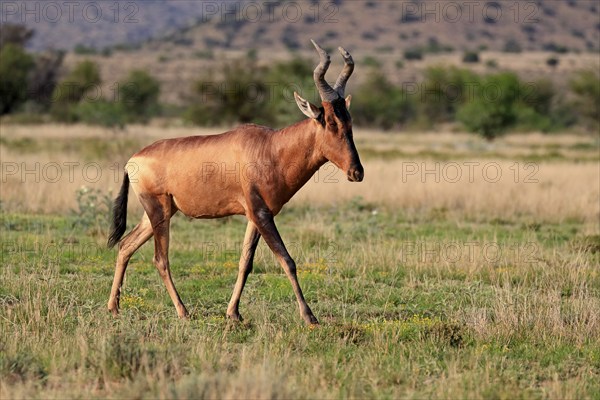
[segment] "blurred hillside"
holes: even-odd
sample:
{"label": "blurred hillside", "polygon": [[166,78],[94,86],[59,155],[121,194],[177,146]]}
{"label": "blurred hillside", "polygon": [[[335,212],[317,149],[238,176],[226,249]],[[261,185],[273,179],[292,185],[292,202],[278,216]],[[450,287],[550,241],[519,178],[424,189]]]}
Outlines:
{"label": "blurred hillside", "polygon": [[107,47],[136,47],[141,44],[147,49],[156,51],[176,47],[194,50],[224,49],[241,50],[268,48],[272,51],[301,49],[311,36],[329,46],[342,41],[348,48],[368,48],[381,52],[398,48],[421,47],[433,50],[462,50],[483,48],[500,51],[517,43],[526,51],[565,49],[573,51],[596,51],[600,49],[600,7],[595,0],[535,1],[346,1],[342,0],[324,1],[190,1],[186,0],[130,1],[117,2],[81,0],[77,2],[2,1],[2,23],[23,23],[37,32],[28,46],[36,50],[51,48],[70,50],[78,45],[101,49]]}
{"label": "blurred hillside", "polygon": [[[413,82],[422,78],[423,72],[429,65],[451,65],[466,66],[480,73],[501,69],[514,70],[527,81],[545,77],[563,86],[571,71],[597,67],[600,44],[600,8],[596,1],[504,1],[500,2],[382,1],[336,1],[328,2],[220,2],[161,1],[130,3],[121,3],[120,19],[126,19],[125,8],[135,3],[138,8],[129,9],[138,23],[110,23],[110,29],[98,29],[103,25],[87,23],[88,28],[74,35],[64,35],[54,41],[62,46],[81,44],[75,54],[67,57],[64,64],[68,68],[85,58],[93,57],[100,65],[103,77],[111,77],[110,84],[119,79],[131,68],[144,68],[157,77],[170,90],[163,90],[161,96],[165,102],[179,103],[189,95],[189,82],[211,70],[219,73],[224,60],[252,56],[260,63],[289,59],[298,55],[312,61],[315,55],[308,39],[313,38],[332,50],[342,44],[354,54],[358,67],[380,67],[394,83]],[[104,52],[107,57],[89,53],[103,53],[100,43],[106,43],[111,34],[118,41],[125,37],[156,36],[142,41],[116,44]],[[42,40],[50,41],[54,31],[42,34],[45,24],[35,24],[34,48]],[[480,63],[462,65],[464,51],[480,51]],[[350,83],[350,89],[367,75],[358,74]],[[547,60],[552,57],[558,58],[558,65],[547,66]],[[80,29],[82,24],[73,24],[60,29]],[[334,67],[339,67],[338,57],[333,57]]]}

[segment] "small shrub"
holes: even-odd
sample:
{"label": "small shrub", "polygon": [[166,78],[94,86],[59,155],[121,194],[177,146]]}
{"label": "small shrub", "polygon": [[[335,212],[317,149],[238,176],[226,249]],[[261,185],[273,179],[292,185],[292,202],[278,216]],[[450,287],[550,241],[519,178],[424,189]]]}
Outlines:
{"label": "small shrub", "polygon": [[452,46],[441,44],[439,42],[436,37],[429,37],[431,38],[428,38],[427,46],[422,50],[426,53],[435,54],[447,52],[451,52],[454,50]]}
{"label": "small shrub", "polygon": [[98,53],[97,49],[93,47],[89,47],[82,44],[77,44],[74,48],[73,50],[75,54],[82,55],[94,55]]}
{"label": "small shrub", "polygon": [[53,93],[57,84],[59,74],[63,61],[65,53],[62,51],[44,51],[46,52],[37,53],[35,59],[35,66],[29,76],[29,91],[31,95],[29,99],[42,106],[39,112],[47,111],[51,105]]}
{"label": "small shrub", "polygon": [[520,53],[522,50],[521,44],[516,40],[514,39],[508,39],[505,43],[504,48],[504,52],[511,53]]}
{"label": "small shrub", "polygon": [[29,55],[19,46],[8,42],[0,51],[0,115],[14,111],[26,101],[27,97],[28,77],[29,73],[35,64],[33,58]]}
{"label": "small shrub", "polygon": [[240,122],[244,123],[262,121],[262,123],[273,122],[274,117],[269,111],[269,90],[266,79],[266,70],[247,60],[237,60],[226,64],[223,68],[223,76],[219,79],[214,79],[210,76],[206,76],[194,83],[192,102],[185,114],[185,118],[192,123],[200,125],[211,125]]}
{"label": "small shrub", "polygon": [[375,58],[371,56],[366,56],[363,60],[363,64],[364,66],[373,67],[380,67],[381,65],[381,63]]}
{"label": "small shrub", "polygon": [[368,126],[375,126],[384,129],[390,129],[396,126],[404,125],[415,117],[416,113],[416,108],[413,99],[399,88],[392,85],[381,71],[375,70],[368,76],[367,81],[362,84],[356,92],[356,100],[353,104],[352,115],[357,124]]}
{"label": "small shrub", "polygon": [[545,51],[549,51],[557,53],[562,54],[568,53],[569,50],[567,46],[557,44],[553,42],[549,42],[542,45],[542,49]]}
{"label": "small shrub", "polygon": [[522,131],[533,131],[550,132],[553,128],[553,122],[548,116],[540,114],[530,107],[524,106],[516,108],[516,122],[515,120],[516,129]]}
{"label": "small shrub", "polygon": [[378,37],[377,33],[367,31],[362,33],[362,38],[368,41],[377,41]]}
{"label": "small shrub", "polygon": [[585,37],[585,33],[582,31],[578,29],[572,29],[571,32],[572,35],[577,38],[581,38],[584,39]]}
{"label": "small shrub", "polygon": [[423,58],[423,53],[422,49],[418,48],[411,48],[404,51],[404,58],[407,60],[422,60]]}
{"label": "small shrub", "polygon": [[81,101],[88,91],[96,88],[101,82],[100,73],[97,64],[89,60],[84,60],[77,65],[66,78],[57,85],[52,96],[53,103],[51,107],[51,113],[54,119],[63,122],[77,122],[77,114],[74,109],[75,105]]}
{"label": "small shrub", "polygon": [[547,65],[552,68],[554,68],[558,66],[560,62],[559,58],[555,57],[551,57],[546,60],[546,65]]}
{"label": "small shrub", "polygon": [[76,192],[77,209],[71,211],[76,218],[76,224],[90,232],[97,234],[103,234],[109,225],[109,215],[112,209],[112,198],[111,193],[107,194],[98,189],[94,189],[83,186]]}
{"label": "small shrub", "polygon": [[489,68],[494,68],[494,69],[498,67],[498,65],[497,60],[493,59],[490,59],[486,61],[485,65]]}
{"label": "small shrub", "polygon": [[575,102],[579,116],[580,122],[592,130],[597,130],[600,124],[599,106],[600,104],[600,76],[596,71],[588,70],[577,72],[570,82],[570,88],[576,97]]}
{"label": "small shrub", "polygon": [[249,49],[246,54],[246,58],[252,61],[256,61],[258,58],[258,50],[255,48],[251,48],[253,49]]}
{"label": "small shrub", "polygon": [[102,371],[112,377],[132,379],[144,366],[144,363],[148,363],[147,355],[141,345],[140,340],[133,335],[116,334],[111,336],[104,346],[101,357]]}
{"label": "small shrub", "polygon": [[0,24],[0,51],[6,45],[10,43],[20,48],[24,48],[27,42],[30,40],[34,33],[34,30],[26,27],[23,25],[7,23]]}
{"label": "small shrub", "polygon": [[128,120],[128,114],[125,110],[122,103],[111,102],[104,100],[100,100],[91,102],[83,101],[74,106],[69,109],[73,114],[72,119],[85,123],[89,125],[97,125],[112,128],[123,128]]}
{"label": "small shrub", "polygon": [[292,26],[288,25],[284,30],[283,34],[282,41],[288,50],[298,50],[301,46],[296,29]]}
{"label": "small shrub", "polygon": [[462,61],[465,63],[477,63],[480,61],[479,54],[478,52],[472,51],[467,51],[463,56],[463,57]]}
{"label": "small shrub", "polygon": [[159,112],[159,106],[158,99],[160,92],[160,85],[157,80],[144,70],[132,70],[124,81],[120,83],[118,103],[120,103],[120,107],[115,108],[113,115],[118,116],[120,112],[124,113],[127,117],[127,122],[147,122],[151,117]]}
{"label": "small shrub", "polygon": [[48,374],[47,368],[44,365],[38,358],[25,351],[19,351],[15,356],[4,356],[0,357],[0,374],[7,383],[17,382],[38,381],[44,381]]}
{"label": "small shrub", "polygon": [[454,120],[457,109],[463,104],[471,99],[467,98],[470,93],[468,87],[480,84],[480,79],[476,74],[466,69],[437,67],[430,67],[425,72],[420,99],[419,106],[420,112],[422,119],[431,123],[442,122],[448,122]]}
{"label": "small shrub", "polygon": [[193,53],[194,57],[200,59],[206,59],[211,60],[214,58],[214,54],[212,50],[200,50]]}
{"label": "small shrub", "polygon": [[581,237],[576,238],[571,241],[571,245],[574,250],[594,254],[600,253],[600,235],[589,235]]}

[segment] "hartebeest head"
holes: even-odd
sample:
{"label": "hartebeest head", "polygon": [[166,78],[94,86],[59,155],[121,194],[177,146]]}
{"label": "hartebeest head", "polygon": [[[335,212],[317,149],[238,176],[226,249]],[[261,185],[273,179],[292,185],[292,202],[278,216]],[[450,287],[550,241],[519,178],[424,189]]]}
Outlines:
{"label": "hartebeest head", "polygon": [[298,107],[307,116],[311,118],[319,125],[317,143],[324,157],[346,173],[348,180],[355,182],[361,182],[365,173],[353,140],[352,120],[348,110],[351,102],[351,96],[344,98],[344,94],[346,83],[354,68],[354,63],[350,54],[343,48],[339,47],[340,52],[344,59],[345,65],[332,89],[325,79],[325,74],[330,64],[330,58],[327,52],[315,42],[311,40],[320,56],[320,61],[314,71],[314,79],[322,101],[322,107],[317,107],[295,93],[294,94]]}

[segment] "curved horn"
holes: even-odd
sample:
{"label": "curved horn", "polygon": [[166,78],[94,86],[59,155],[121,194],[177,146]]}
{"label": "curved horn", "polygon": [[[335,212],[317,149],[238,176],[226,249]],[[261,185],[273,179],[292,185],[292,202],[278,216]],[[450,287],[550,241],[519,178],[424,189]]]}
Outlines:
{"label": "curved horn", "polygon": [[320,61],[317,67],[315,68],[313,76],[314,80],[319,92],[322,101],[330,102],[339,98],[338,94],[325,80],[325,74],[330,64],[330,58],[326,51],[319,46],[315,41],[311,39],[312,44],[313,44],[320,56]]}
{"label": "curved horn", "polygon": [[333,88],[333,90],[337,92],[339,96],[343,98],[346,84],[348,79],[351,75],[354,69],[354,63],[352,57],[348,51],[341,47],[338,47],[339,51],[344,59],[345,65],[336,82]]}

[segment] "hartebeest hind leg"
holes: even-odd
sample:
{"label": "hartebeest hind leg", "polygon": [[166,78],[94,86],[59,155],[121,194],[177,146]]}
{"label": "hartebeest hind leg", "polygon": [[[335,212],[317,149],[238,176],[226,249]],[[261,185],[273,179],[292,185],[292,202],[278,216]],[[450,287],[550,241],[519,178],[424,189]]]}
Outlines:
{"label": "hartebeest hind leg", "polygon": [[179,295],[172,280],[168,256],[170,219],[177,210],[174,205],[171,196],[167,195],[151,196],[140,195],[139,198],[150,220],[154,236],[155,248],[154,257],[153,261],[163,281],[180,318],[188,318],[188,312]]}
{"label": "hartebeest hind leg", "polygon": [[269,247],[278,259],[290,281],[299,306],[300,313],[305,322],[311,325],[318,324],[318,320],[313,314],[304,297],[297,278],[296,265],[294,261],[288,252],[278,231],[274,222],[273,215],[261,207],[260,211],[255,213],[250,216],[255,225]]}
{"label": "hartebeest hind leg", "polygon": [[247,227],[244,240],[241,257],[239,263],[239,268],[238,275],[232,296],[227,309],[227,315],[231,320],[241,321],[242,319],[238,309],[241,295],[245,285],[248,276],[252,270],[255,251],[260,238],[260,234],[253,222],[249,221]]}
{"label": "hartebeest hind leg", "polygon": [[131,257],[143,244],[149,240],[153,233],[151,224],[148,217],[145,213],[140,223],[125,237],[120,241],[115,271],[110,297],[108,303],[108,308],[114,315],[118,314],[121,289],[125,272]]}

